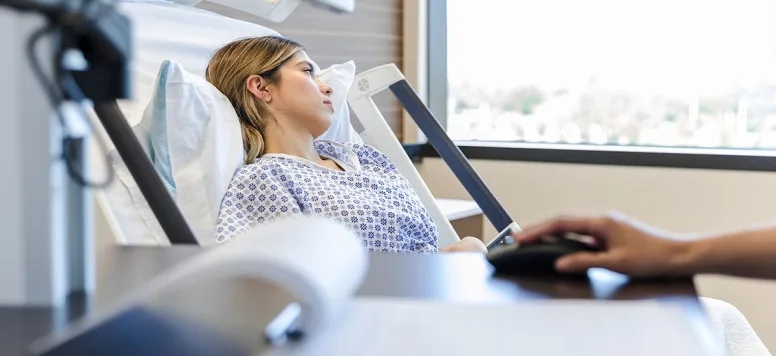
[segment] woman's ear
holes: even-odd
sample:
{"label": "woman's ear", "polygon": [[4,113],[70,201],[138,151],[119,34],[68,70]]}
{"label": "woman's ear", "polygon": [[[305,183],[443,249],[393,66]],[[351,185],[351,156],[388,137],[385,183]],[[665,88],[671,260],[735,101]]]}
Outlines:
{"label": "woman's ear", "polygon": [[252,75],[247,79],[246,83],[248,90],[257,98],[267,103],[272,102],[272,97],[270,92],[268,88],[269,83],[263,78],[259,75]]}

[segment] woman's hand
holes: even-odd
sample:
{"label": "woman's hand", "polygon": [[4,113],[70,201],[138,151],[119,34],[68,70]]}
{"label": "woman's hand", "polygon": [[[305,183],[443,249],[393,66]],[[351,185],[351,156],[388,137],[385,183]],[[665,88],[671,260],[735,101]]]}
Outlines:
{"label": "woman's hand", "polygon": [[566,217],[558,218],[530,227],[514,235],[515,239],[520,243],[530,243],[545,235],[569,232],[587,235],[595,239],[597,244],[603,249],[599,252],[581,252],[568,255],[556,261],[556,270],[563,272],[579,272],[594,267],[600,267],[633,276],[659,276],[687,274],[683,266],[689,257],[689,248],[687,243],[671,240],[672,234],[655,229],[621,215],[613,215],[601,217]]}
{"label": "woman's hand", "polygon": [[442,252],[476,252],[487,253],[487,249],[484,243],[480,240],[474,237],[469,236],[464,238],[457,243],[453,245],[440,248],[439,251]]}

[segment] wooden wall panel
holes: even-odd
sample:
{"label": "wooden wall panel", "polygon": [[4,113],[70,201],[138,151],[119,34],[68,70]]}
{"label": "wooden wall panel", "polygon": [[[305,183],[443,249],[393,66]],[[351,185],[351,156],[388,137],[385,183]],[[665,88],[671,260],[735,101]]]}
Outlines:
{"label": "wooden wall panel", "polygon": [[[348,14],[336,14],[304,1],[284,22],[275,23],[205,1],[199,4],[198,7],[234,18],[259,24],[274,29],[280,33],[305,45],[308,55],[312,58],[323,68],[335,64],[353,60],[357,68],[357,73],[383,64],[394,63],[402,69],[402,16],[403,0],[357,0],[355,13]],[[402,110],[398,101],[387,91],[376,95],[375,102],[396,135],[401,141],[402,125]]]}

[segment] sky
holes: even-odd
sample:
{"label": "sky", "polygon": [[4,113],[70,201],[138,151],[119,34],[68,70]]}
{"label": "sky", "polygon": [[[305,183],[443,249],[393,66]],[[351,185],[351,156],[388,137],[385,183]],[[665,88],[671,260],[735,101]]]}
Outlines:
{"label": "sky", "polygon": [[466,81],[490,88],[509,88],[531,84],[552,88],[584,86],[594,74],[603,85],[650,93],[658,92],[670,95],[714,94],[724,92],[737,83],[747,86],[759,82],[776,84],[776,0],[471,0],[448,0],[448,72],[451,83]]}

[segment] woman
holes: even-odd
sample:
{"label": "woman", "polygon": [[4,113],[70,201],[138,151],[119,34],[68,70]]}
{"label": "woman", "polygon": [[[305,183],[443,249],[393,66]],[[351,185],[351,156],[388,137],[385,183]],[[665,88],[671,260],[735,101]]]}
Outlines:
{"label": "woman", "polygon": [[[242,128],[246,165],[236,172],[221,206],[217,230],[217,243],[233,238],[254,225],[298,214],[308,214],[332,218],[348,226],[360,236],[369,251],[434,253],[438,251],[438,232],[430,216],[407,180],[403,178],[389,158],[372,147],[366,145],[317,140],[330,126],[333,107],[329,98],[333,91],[317,77],[313,64],[299,43],[280,37],[261,37],[237,40],[218,50],[210,61],[206,73],[207,80],[228,97],[236,109]],[[483,243],[475,238],[466,238],[445,251],[486,251]]]}

